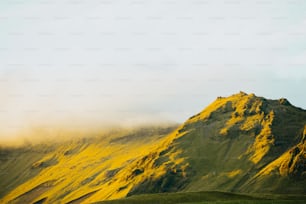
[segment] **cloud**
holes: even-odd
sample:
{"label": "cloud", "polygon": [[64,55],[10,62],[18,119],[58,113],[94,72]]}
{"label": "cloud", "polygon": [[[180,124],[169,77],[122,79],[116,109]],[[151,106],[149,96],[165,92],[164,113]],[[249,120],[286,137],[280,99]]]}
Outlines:
{"label": "cloud", "polygon": [[32,1],[21,4],[11,4],[1,1],[0,66],[1,82],[0,97],[2,129],[15,129],[27,127],[39,123],[46,125],[79,125],[115,123],[140,123],[144,121],[176,121],[180,122],[201,109],[219,95],[229,95],[241,90],[258,93],[270,98],[290,96],[293,103],[306,107],[305,101],[299,95],[300,87],[305,87],[305,45],[305,20],[304,5],[295,5],[288,1],[271,1],[268,5],[255,1],[226,2],[222,0],[209,3],[178,1],[172,4],[159,1],[136,4],[115,1],[105,5],[98,1],[84,2],[77,4],[70,4],[66,1],[53,1],[46,4]]}

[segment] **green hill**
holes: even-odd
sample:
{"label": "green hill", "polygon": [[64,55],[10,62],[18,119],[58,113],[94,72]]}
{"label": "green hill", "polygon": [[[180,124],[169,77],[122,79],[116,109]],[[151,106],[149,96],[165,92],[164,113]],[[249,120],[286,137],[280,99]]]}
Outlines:
{"label": "green hill", "polygon": [[178,204],[176,203],[185,204],[246,204],[276,204],[274,203],[281,204],[304,204],[306,199],[306,195],[286,195],[268,194],[260,195],[256,194],[250,195],[239,194],[226,192],[208,191],[201,191],[199,192],[187,192],[169,193],[165,193],[147,194],[137,195],[125,198],[116,200],[112,200],[97,202],[97,204]]}
{"label": "green hill", "polygon": [[[306,195],[306,189],[306,135],[306,111],[290,104],[286,99],[270,100],[250,94],[240,93],[227,97],[219,97],[211,104],[201,112],[193,116],[176,129],[151,127],[131,131],[122,131],[94,137],[75,139],[50,145],[40,144],[28,148],[6,149],[1,149],[1,173],[1,188],[2,202],[21,203],[88,203],[130,197],[119,202],[126,202],[140,194],[156,194],[153,200],[159,197],[160,193],[178,192],[182,194],[170,194],[170,198],[183,195],[189,196],[191,192],[207,192],[216,191],[240,193],[252,195],[243,198],[252,198],[256,194],[293,194]],[[257,195],[256,199],[263,199]]]}

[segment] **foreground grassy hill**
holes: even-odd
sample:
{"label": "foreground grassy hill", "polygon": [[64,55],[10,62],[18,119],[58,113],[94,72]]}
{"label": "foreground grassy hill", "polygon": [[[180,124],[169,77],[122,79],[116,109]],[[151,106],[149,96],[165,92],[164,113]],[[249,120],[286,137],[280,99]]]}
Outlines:
{"label": "foreground grassy hill", "polygon": [[[211,191],[236,192],[252,195],[260,193],[271,194],[306,194],[306,141],[306,111],[291,105],[286,99],[270,100],[243,92],[225,98],[219,97],[200,113],[193,116],[176,129],[170,128],[148,128],[130,132],[118,132],[102,136],[67,141],[56,144],[44,145],[40,144],[30,148],[6,149],[1,150],[1,179],[3,179],[1,194],[2,198],[1,202],[20,203],[92,203],[107,200],[130,197],[117,202],[129,203],[135,199],[142,200],[146,198],[134,196],[141,194],[156,194],[153,200],[163,200],[157,193],[174,192],[180,192],[184,194],[169,194],[171,198],[183,195],[190,196],[196,195],[188,192]],[[241,197],[236,200],[249,200],[254,196]],[[259,200],[263,197],[254,197]]]}
{"label": "foreground grassy hill", "polygon": [[194,192],[172,193],[165,193],[147,194],[137,195],[121,199],[97,202],[97,204],[175,204],[179,203],[184,204],[244,204],[276,204],[290,204],[288,203],[304,204],[306,199],[306,195],[288,195],[266,194],[255,194],[249,195],[231,193],[227,192],[207,191],[201,192]]}

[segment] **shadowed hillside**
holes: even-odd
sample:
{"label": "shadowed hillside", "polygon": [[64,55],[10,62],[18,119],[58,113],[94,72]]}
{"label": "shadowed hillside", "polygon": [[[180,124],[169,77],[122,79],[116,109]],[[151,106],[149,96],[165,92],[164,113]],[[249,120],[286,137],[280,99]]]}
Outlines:
{"label": "shadowed hillside", "polygon": [[131,196],[139,194],[175,192],[222,191],[245,193],[288,194],[306,194],[306,141],[306,111],[291,105],[286,99],[270,100],[241,92],[229,97],[219,97],[211,104],[201,112],[193,116],[175,130],[168,128],[149,128],[126,134],[122,133],[107,137],[100,137],[83,140],[74,140],[44,148],[40,144],[29,149],[1,150],[1,172],[7,172],[8,176],[0,175],[7,180],[1,185],[9,187],[1,191],[2,202],[21,203],[50,203],[54,202],[67,203],[88,203]]}

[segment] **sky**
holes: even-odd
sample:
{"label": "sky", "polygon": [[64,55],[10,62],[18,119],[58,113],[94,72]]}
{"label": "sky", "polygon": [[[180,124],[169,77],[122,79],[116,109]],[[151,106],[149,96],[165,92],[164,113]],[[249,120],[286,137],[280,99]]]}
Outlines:
{"label": "sky", "polygon": [[299,107],[306,108],[306,18],[306,2],[302,0],[187,0],[90,0],[0,0],[0,138],[11,137],[13,132],[34,126],[45,126],[51,128],[59,125],[73,127],[77,126],[88,127],[93,124],[100,126],[111,124],[136,124],[160,122],[181,122],[200,111],[219,96],[227,96],[242,91],[274,99],[285,97],[293,104]]}

